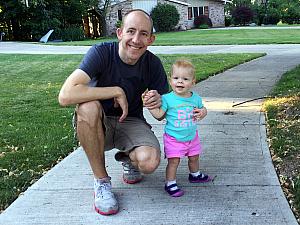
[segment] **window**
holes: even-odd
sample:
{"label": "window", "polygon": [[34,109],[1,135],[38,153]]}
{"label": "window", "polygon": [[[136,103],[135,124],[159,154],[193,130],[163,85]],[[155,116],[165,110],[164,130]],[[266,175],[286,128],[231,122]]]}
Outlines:
{"label": "window", "polygon": [[202,6],[200,7],[188,7],[188,20],[191,20],[201,15],[205,15],[209,16],[209,10],[208,6]]}
{"label": "window", "polygon": [[194,18],[198,16],[198,7],[193,7]]}
{"label": "window", "polygon": [[121,22],[122,18],[122,10],[118,10],[118,20],[120,20]]}
{"label": "window", "polygon": [[203,7],[199,7],[199,15],[203,15],[204,13]]}
{"label": "window", "polygon": [[192,7],[188,7],[188,20],[191,20],[193,18],[192,11]]}

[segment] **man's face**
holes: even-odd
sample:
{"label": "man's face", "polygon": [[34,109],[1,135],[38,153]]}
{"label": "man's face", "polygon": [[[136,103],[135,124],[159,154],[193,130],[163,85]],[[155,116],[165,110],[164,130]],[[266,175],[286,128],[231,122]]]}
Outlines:
{"label": "man's face", "polygon": [[155,39],[154,35],[152,35],[151,30],[151,23],[149,19],[143,12],[136,11],[127,15],[122,28],[117,29],[117,36],[119,40],[119,54],[123,62],[128,63],[126,64],[134,65],[144,53],[147,49],[147,47],[153,43]]}

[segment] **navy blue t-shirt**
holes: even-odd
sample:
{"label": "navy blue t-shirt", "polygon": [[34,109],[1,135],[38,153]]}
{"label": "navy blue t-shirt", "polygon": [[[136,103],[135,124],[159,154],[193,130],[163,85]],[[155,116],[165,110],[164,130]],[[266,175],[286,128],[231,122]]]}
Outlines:
{"label": "navy blue t-shirt", "polygon": [[[79,68],[87,73],[91,79],[90,86],[101,87],[119,86],[123,89],[126,95],[128,103],[128,116],[143,118],[143,105],[141,95],[148,87],[148,90],[157,90],[161,95],[168,92],[168,86],[166,73],[159,58],[147,50],[141,57],[135,65],[129,65],[123,62],[119,56],[118,51],[119,46],[117,42],[113,42],[111,43],[103,43],[92,46],[84,57]],[[102,105],[107,116],[119,116],[123,113],[121,108],[114,108],[114,102],[112,98],[107,100],[101,100]]]}

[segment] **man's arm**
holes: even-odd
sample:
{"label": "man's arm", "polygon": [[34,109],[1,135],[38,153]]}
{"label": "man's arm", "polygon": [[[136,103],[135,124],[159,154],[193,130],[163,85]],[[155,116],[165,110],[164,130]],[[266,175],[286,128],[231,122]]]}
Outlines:
{"label": "man's arm", "polygon": [[128,112],[128,105],[125,93],[124,93],[123,89],[117,86],[111,87],[89,87],[88,84],[91,79],[83,70],[76,69],[66,80],[61,89],[58,97],[59,105],[64,106],[97,100],[102,100],[109,99],[113,98],[115,102],[115,105],[119,105],[122,109],[123,113],[120,119],[121,121],[127,116]]}
{"label": "man's arm", "polygon": [[149,110],[152,109],[159,108],[161,105],[161,95],[156,91],[158,90],[149,90],[151,91],[146,91],[146,92],[142,94],[143,102],[144,107],[148,108]]}

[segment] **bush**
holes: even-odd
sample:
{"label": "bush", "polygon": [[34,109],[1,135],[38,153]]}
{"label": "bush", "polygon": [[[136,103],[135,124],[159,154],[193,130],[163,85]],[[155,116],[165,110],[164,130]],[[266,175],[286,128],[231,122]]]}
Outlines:
{"label": "bush", "polygon": [[206,28],[211,27],[212,27],[212,23],[210,18],[206,15],[201,15],[196,17],[195,16],[194,23],[195,28],[206,27]]}
{"label": "bush", "polygon": [[56,37],[60,37],[57,39],[62,39],[64,41],[77,41],[84,40],[84,33],[83,28],[79,26],[74,25],[60,30],[55,36]]}
{"label": "bush", "polygon": [[231,25],[232,17],[230,16],[225,16],[225,27],[229,27]]}
{"label": "bush", "polygon": [[122,21],[120,20],[118,20],[115,25],[117,29],[118,28],[121,28],[122,24]]}
{"label": "bush", "polygon": [[300,6],[296,7],[291,7],[287,8],[284,12],[283,10],[282,17],[282,21],[285,23],[292,24],[296,24],[300,22]]}
{"label": "bush", "polygon": [[276,25],[280,20],[281,14],[280,16],[280,11],[277,9],[273,8],[269,8],[267,11],[267,13],[263,21],[264,24],[269,24]]}
{"label": "bush", "polygon": [[234,9],[232,13],[232,17],[234,22],[234,24],[239,25],[244,25],[248,24],[252,21],[253,17],[253,12],[251,8],[247,6],[239,6]]}
{"label": "bush", "polygon": [[155,6],[151,12],[151,16],[153,20],[153,24],[156,31],[159,32],[170,31],[175,29],[175,27],[178,23],[180,18],[179,16],[180,16],[175,6],[168,4],[162,4],[158,3],[156,7]]}

